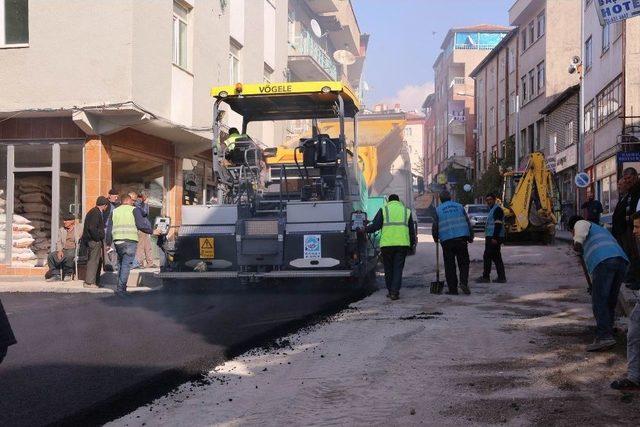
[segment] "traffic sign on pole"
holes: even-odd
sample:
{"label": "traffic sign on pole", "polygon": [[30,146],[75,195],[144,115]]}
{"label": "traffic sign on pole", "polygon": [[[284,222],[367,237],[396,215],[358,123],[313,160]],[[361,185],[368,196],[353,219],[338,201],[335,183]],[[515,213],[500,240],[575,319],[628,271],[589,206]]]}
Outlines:
{"label": "traffic sign on pole", "polygon": [[589,186],[590,184],[590,177],[586,172],[581,172],[576,175],[574,180],[577,187],[581,188],[585,188]]}

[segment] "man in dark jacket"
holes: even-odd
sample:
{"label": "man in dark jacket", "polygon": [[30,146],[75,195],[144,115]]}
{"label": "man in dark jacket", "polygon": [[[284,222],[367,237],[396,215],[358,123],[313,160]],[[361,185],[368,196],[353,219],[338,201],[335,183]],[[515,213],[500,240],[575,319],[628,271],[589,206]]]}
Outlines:
{"label": "man in dark jacket", "polygon": [[105,228],[103,214],[108,208],[109,202],[107,198],[101,196],[97,198],[95,207],[88,211],[84,221],[84,227],[82,237],[83,241],[88,249],[88,256],[85,279],[83,286],[86,288],[95,288],[99,287],[100,277],[102,267],[103,251],[103,246],[105,238]]}
{"label": "man in dark jacket", "polygon": [[103,217],[105,228],[104,256],[105,271],[115,271],[117,267],[117,257],[113,243],[111,240],[112,220],[112,216],[113,212],[121,203],[118,192],[114,189],[110,189],[106,197],[109,203],[107,207],[103,212]]}
{"label": "man in dark jacket", "polygon": [[587,202],[583,203],[581,207],[584,211],[584,216],[586,220],[594,223],[599,224],[601,215],[603,212],[603,207],[600,201],[596,200],[592,190],[587,190]]}
{"label": "man in dark jacket", "polygon": [[17,343],[8,319],[1,302],[0,300],[0,364],[6,356],[8,349],[8,347],[12,345]]}
{"label": "man in dark jacket", "polygon": [[631,287],[637,288],[640,284],[640,255],[633,234],[633,226],[632,217],[634,213],[640,211],[640,180],[638,177],[638,172],[632,166],[624,170],[620,184],[624,185],[619,189],[620,197],[618,203],[615,208],[612,219],[612,234],[623,248],[631,262],[626,281],[631,283]]}

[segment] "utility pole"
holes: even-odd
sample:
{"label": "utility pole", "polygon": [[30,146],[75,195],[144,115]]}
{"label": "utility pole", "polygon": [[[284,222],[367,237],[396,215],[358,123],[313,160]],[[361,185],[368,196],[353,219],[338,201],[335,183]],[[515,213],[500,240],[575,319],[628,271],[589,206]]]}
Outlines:
{"label": "utility pole", "polygon": [[[578,65],[579,81],[579,100],[578,104],[579,108],[579,120],[577,149],[578,157],[578,172],[585,172],[584,143],[584,81],[583,77],[585,54],[584,31],[584,0],[581,0],[580,17],[580,33],[581,53],[580,64]],[[581,189],[577,189],[576,194],[576,212],[580,212],[581,200]]]}

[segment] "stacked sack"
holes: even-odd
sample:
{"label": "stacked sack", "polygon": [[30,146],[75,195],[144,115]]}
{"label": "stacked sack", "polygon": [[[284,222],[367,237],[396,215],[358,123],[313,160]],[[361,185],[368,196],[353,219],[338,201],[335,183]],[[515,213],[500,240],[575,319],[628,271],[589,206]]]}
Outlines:
{"label": "stacked sack", "polygon": [[36,255],[31,248],[35,240],[31,234],[34,228],[28,219],[23,216],[16,214],[13,215],[12,232],[12,266],[19,267],[35,267],[39,263]]}
{"label": "stacked sack", "polygon": [[[26,248],[35,255],[36,265],[41,266],[46,265],[47,258],[51,245],[51,188],[49,176],[35,175],[19,179],[16,187],[14,212],[21,214],[27,222],[19,226],[19,232],[29,234],[30,243]],[[14,236],[13,248],[19,248],[16,244],[16,215],[14,215],[14,224],[13,228]],[[24,240],[19,244],[24,245],[29,240]],[[27,239],[27,235],[19,234],[22,238]],[[12,264],[15,264],[15,255],[12,260]]]}

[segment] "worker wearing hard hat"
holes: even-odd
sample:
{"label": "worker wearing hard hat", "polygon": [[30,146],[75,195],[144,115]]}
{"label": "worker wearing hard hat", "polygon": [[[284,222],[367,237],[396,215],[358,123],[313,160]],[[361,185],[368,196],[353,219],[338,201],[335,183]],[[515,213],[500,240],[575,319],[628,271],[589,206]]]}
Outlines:
{"label": "worker wearing hard hat", "polygon": [[[458,295],[458,283],[463,294],[471,294],[468,285],[469,267],[470,263],[468,249],[468,243],[473,242],[473,228],[462,205],[451,200],[451,194],[445,190],[439,194],[441,204],[437,207],[432,229],[432,235],[436,243],[440,242],[442,247],[445,267],[445,273],[449,295]],[[460,278],[459,282],[456,270],[456,259],[460,273]]]}
{"label": "worker wearing hard hat", "polygon": [[504,226],[504,213],[501,206],[496,203],[496,195],[491,193],[486,196],[485,201],[489,209],[485,229],[485,250],[483,256],[484,267],[482,276],[475,281],[478,283],[487,283],[491,282],[490,275],[492,264],[496,264],[497,278],[492,281],[496,283],[506,283],[506,278],[505,269],[501,254],[501,246],[506,234]]}
{"label": "worker wearing hard hat", "polygon": [[596,337],[594,342],[587,347],[587,351],[599,351],[613,347],[616,343],[613,332],[615,313],[620,287],[625,276],[629,265],[629,259],[614,237],[605,228],[585,220],[579,216],[573,216],[568,220],[567,227],[573,234],[574,250],[582,255],[592,282],[592,288],[591,292],[593,313],[596,321]]}
{"label": "worker wearing hard hat", "polygon": [[388,201],[377,213],[373,221],[366,226],[366,233],[372,233],[381,230],[380,244],[385,272],[385,280],[388,291],[387,297],[393,300],[398,300],[402,281],[402,275],[406,256],[415,250],[416,242],[416,226],[413,220],[411,212],[399,199],[398,195],[392,194],[388,197]]}

